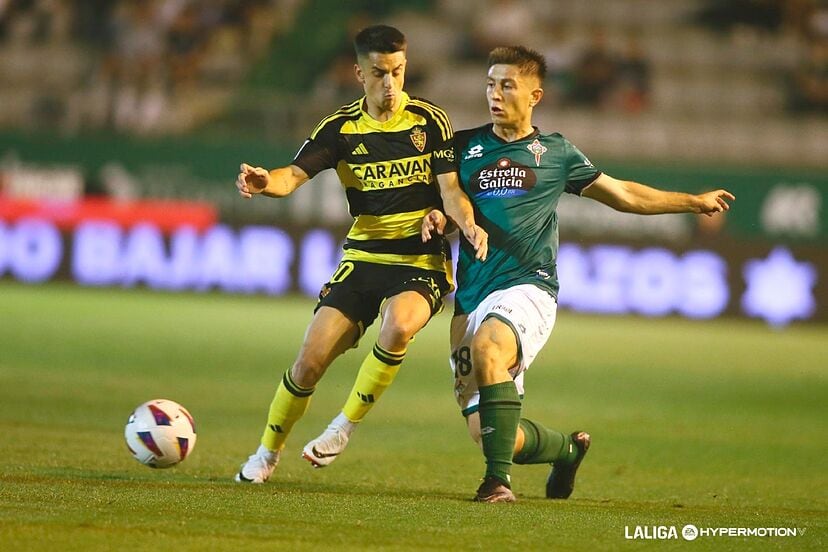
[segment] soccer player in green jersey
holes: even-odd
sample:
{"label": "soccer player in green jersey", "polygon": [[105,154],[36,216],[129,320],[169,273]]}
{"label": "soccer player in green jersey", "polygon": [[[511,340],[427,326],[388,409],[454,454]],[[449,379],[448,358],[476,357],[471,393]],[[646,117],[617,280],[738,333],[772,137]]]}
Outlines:
{"label": "soccer player in green jersey", "polygon": [[305,412],[317,383],[334,359],[354,346],[379,313],[382,321],[376,345],[364,361],[353,389],[334,424],[304,448],[302,456],[316,466],[326,465],[344,448],[351,430],[366,414],[393,379],[404,358],[409,341],[442,307],[443,296],[453,288],[446,241],[440,235],[423,243],[421,239],[421,221],[427,213],[441,206],[457,223],[479,260],[486,258],[486,233],[474,223],[473,211],[467,196],[461,191],[455,167],[445,155],[453,132],[445,111],[425,100],[409,97],[403,90],[406,61],[406,38],[394,27],[379,25],[360,30],[354,41],[357,58],[355,73],[366,94],[322,120],[288,166],[272,170],[242,164],[235,186],[245,199],[257,194],[284,198],[323,169],[335,168],[345,190],[354,223],[348,234],[341,263],[320,292],[316,309],[295,362],[283,375],[272,402],[259,448],[242,466],[235,479],[239,482],[265,483],[272,474],[293,425]]}
{"label": "soccer player in green jersey", "polygon": [[[476,220],[489,234],[488,260],[475,264],[473,251],[463,242],[458,261],[455,312],[451,327],[451,367],[455,378],[454,390],[472,438],[482,445],[487,471],[474,499],[483,502],[514,502],[510,481],[511,464],[553,464],[545,491],[548,498],[568,498],[573,491],[575,474],[591,443],[587,432],[562,433],[520,416],[525,372],[547,340],[555,324],[558,286],[556,263],[558,244],[557,213],[558,200],[564,192],[592,198],[620,211],[643,214],[690,212],[711,215],[727,210],[734,196],[723,189],[697,195],[662,191],[636,182],[618,180],[598,170],[579,150],[558,133],[545,134],[532,125],[532,112],[543,97],[542,84],[546,69],[544,57],[524,47],[500,47],[489,54],[486,92],[492,123],[454,134],[453,151],[463,188],[474,204]],[[437,209],[424,218],[422,230],[423,241],[444,233],[448,219]]]}

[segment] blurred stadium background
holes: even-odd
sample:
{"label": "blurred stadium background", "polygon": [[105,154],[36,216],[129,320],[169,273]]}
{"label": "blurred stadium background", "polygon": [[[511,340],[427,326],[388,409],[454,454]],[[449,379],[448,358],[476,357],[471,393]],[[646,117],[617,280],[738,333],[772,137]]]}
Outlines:
{"label": "blurred stadium background", "polygon": [[[828,3],[821,0],[92,0],[0,0],[0,432],[0,547],[4,550],[107,550],[173,547],[185,550],[359,549],[471,549],[618,549],[626,526],[803,527],[805,539],[710,541],[708,548],[823,550],[826,532],[825,372],[828,284]],[[280,466],[278,482],[257,489],[239,488],[229,479],[256,440],[273,383],[294,355],[320,284],[332,274],[350,218],[336,176],[327,170],[286,200],[241,200],[233,184],[241,161],[273,168],[287,163],[318,120],[357,95],[349,36],[374,21],[394,24],[410,37],[408,90],[445,106],[457,129],[487,122],[484,88],[486,51],[494,44],[520,42],[544,52],[552,70],[536,120],[545,131],[560,131],[611,175],[694,192],[726,186],[738,199],[723,217],[622,215],[591,201],[566,196],[560,204],[560,324],[532,371],[527,414],[556,426],[589,429],[596,439],[573,499],[562,503],[542,499],[547,467],[521,469],[515,485],[522,502],[492,519],[469,501],[482,461],[462,426],[446,382],[448,312],[421,331],[397,382],[337,467],[311,471],[297,452],[336,413],[371,338],[328,373]],[[154,397],[175,398],[190,409],[199,424],[198,448],[182,467],[158,473],[135,463],[123,447],[122,429],[131,407]]]}
{"label": "blurred stadium background", "polygon": [[561,305],[577,311],[705,318],[740,316],[763,319],[779,328],[795,321],[827,321],[828,226],[824,210],[828,189],[828,3],[821,0],[587,0],[478,0],[340,1],[333,0],[87,0],[0,0],[0,278],[35,283],[69,279],[84,285],[314,295],[337,261],[339,241],[350,222],[335,175],[328,170],[287,200],[243,202],[234,194],[233,181],[240,161],[271,167],[285,164],[319,118],[361,93],[353,78],[350,36],[365,23],[388,22],[404,30],[410,41],[407,89],[445,106],[458,129],[487,121],[483,87],[486,53],[493,45],[520,42],[546,53],[551,73],[537,121],[544,130],[562,132],[609,174],[691,192],[726,186],[739,198],[728,217],[635,217],[617,214],[593,202],[566,197],[561,206]]}

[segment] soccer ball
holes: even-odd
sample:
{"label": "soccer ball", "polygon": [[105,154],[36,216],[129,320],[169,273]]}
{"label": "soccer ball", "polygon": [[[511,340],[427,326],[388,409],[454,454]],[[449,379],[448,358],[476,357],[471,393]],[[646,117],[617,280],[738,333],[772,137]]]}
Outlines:
{"label": "soccer ball", "polygon": [[196,442],[196,432],[193,418],[183,406],[171,400],[159,399],[149,401],[137,407],[129,417],[125,430],[126,443],[130,452],[137,461],[152,468],[169,468],[183,461],[192,451]]}

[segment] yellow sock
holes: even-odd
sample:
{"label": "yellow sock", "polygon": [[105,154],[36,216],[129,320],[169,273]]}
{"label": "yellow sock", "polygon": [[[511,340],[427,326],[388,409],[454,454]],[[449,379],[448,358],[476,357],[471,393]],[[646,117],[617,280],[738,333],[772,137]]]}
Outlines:
{"label": "yellow sock", "polygon": [[267,423],[260,443],[270,450],[281,450],[284,446],[285,441],[293,426],[305,413],[309,405],[312,394],[315,388],[304,388],[297,385],[290,376],[290,369],[288,369],[278,387],[270,407]]}
{"label": "yellow sock", "polygon": [[360,422],[387,388],[391,385],[405,356],[405,351],[394,353],[387,351],[375,344],[372,352],[366,357],[361,366],[353,388],[342,410],[343,414],[352,422]]}

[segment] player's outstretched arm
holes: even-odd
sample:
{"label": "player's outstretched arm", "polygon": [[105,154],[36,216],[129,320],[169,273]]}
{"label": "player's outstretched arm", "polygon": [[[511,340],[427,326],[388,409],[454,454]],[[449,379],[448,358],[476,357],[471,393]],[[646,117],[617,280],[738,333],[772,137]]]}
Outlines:
{"label": "player's outstretched arm", "polygon": [[476,224],[474,218],[474,212],[470,200],[460,187],[458,176],[456,172],[437,175],[437,180],[446,214],[459,228],[468,242],[472,245],[476,253],[475,257],[482,261],[486,260],[488,249],[488,235],[485,230]]}
{"label": "player's outstretched arm", "polygon": [[640,214],[693,213],[711,215],[729,210],[729,201],[735,200],[735,196],[726,190],[721,189],[701,194],[692,194],[664,191],[636,182],[619,180],[603,173],[594,182],[584,189],[582,195],[599,201],[619,211]]}
{"label": "player's outstretched arm", "polygon": [[299,167],[295,165],[274,169],[269,171],[261,167],[254,167],[242,162],[236,182],[236,186],[241,196],[248,199],[257,194],[261,194],[270,197],[285,197],[291,193],[308,180],[308,175]]}

